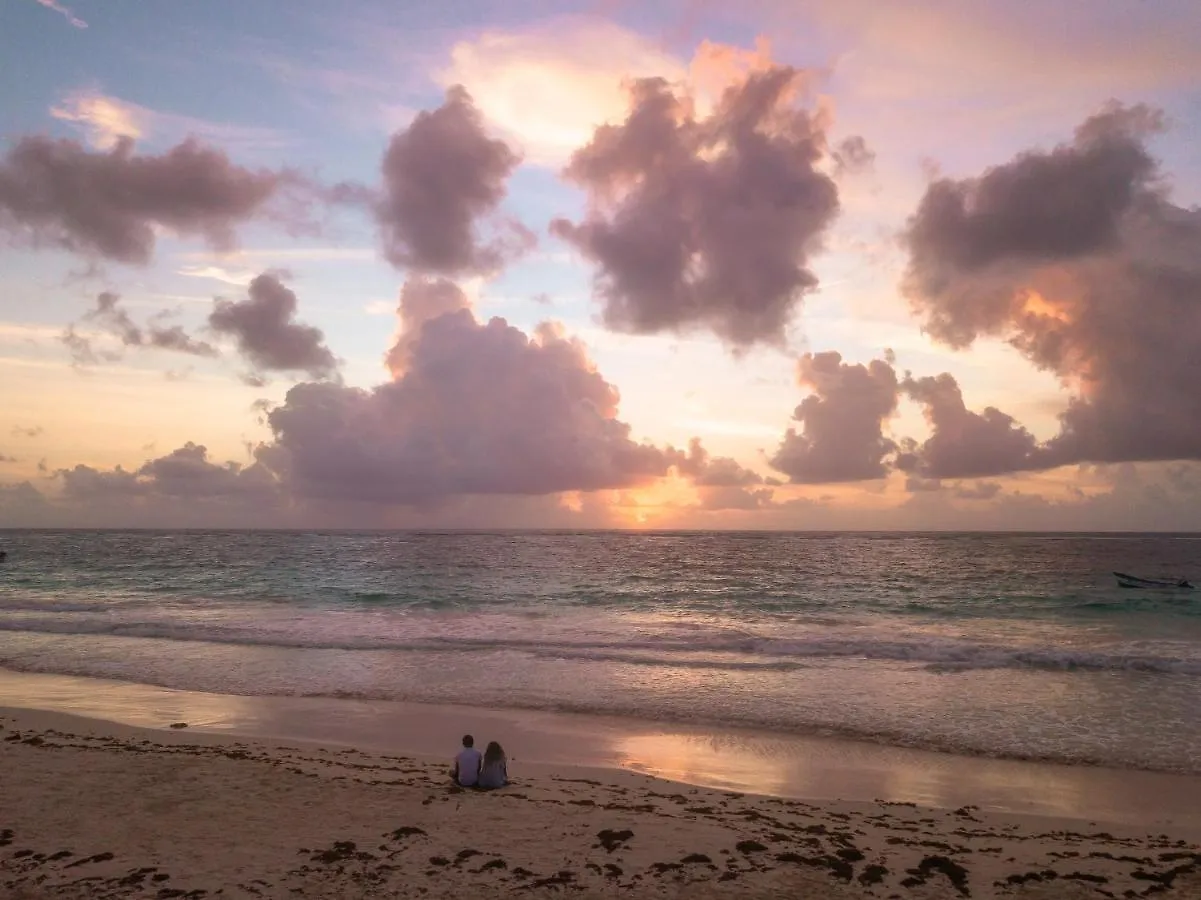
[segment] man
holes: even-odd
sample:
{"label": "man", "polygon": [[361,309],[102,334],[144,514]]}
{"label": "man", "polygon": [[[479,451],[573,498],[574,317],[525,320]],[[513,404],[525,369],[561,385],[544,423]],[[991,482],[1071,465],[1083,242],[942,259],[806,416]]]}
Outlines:
{"label": "man", "polygon": [[473,787],[477,785],[482,761],[482,754],[474,748],[474,739],[472,735],[465,735],[462,739],[463,748],[455,758],[451,773],[452,779],[462,787]]}

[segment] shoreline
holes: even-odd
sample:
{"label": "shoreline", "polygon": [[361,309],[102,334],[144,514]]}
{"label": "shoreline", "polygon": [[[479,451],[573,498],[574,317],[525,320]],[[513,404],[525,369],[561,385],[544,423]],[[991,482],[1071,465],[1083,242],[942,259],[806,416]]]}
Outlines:
{"label": "shoreline", "polygon": [[613,717],[330,698],[221,695],[81,677],[0,671],[0,705],[16,716],[25,710],[64,714],[162,732],[174,723],[187,723],[187,735],[296,742],[312,747],[333,746],[373,753],[404,753],[432,761],[449,761],[463,733],[473,733],[478,741],[500,740],[517,769],[541,773],[569,768],[596,772],[645,774],[682,785],[772,797],[814,801],[914,803],[926,808],[948,810],[970,805],[992,813],[1173,830],[1201,839],[1201,776],[961,755],[834,738],[757,732],[749,729],[697,727]]}
{"label": "shoreline", "polygon": [[950,811],[903,803],[792,800],[686,786],[638,773],[515,763],[511,786],[492,792],[465,791],[448,783],[445,760],[261,740],[192,728],[152,730],[54,712],[0,708],[0,896],[10,900],[93,897],[225,898],[539,896],[694,898],[740,897],[905,898],[1015,897],[1043,900],[1136,896],[1201,898],[1201,845],[1177,829],[1101,826],[1054,818],[1005,815],[969,805]]}

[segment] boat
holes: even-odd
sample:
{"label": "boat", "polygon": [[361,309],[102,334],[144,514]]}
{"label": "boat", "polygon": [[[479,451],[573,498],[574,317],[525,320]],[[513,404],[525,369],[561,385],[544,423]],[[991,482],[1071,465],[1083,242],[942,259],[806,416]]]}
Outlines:
{"label": "boat", "polygon": [[1118,572],[1114,573],[1120,587],[1127,588],[1180,590],[1192,590],[1196,588],[1186,579],[1163,579],[1157,578],[1149,579]]}

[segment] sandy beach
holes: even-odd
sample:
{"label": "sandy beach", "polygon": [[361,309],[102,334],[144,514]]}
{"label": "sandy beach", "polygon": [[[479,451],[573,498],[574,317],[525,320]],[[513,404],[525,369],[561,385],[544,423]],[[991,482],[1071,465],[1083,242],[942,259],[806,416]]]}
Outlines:
{"label": "sandy beach", "polygon": [[[1013,814],[968,804],[951,809],[887,800],[808,800],[692,786],[632,771],[514,761],[512,786],[497,792],[464,791],[448,783],[445,760],[425,753],[391,752],[224,734],[200,726],[143,728],[52,711],[10,708],[0,709],[0,885],[9,897],[340,897],[361,896],[446,897],[554,895],[656,897],[1059,897],[1201,896],[1201,846],[1189,796],[1178,796],[1179,815],[1152,828],[1146,816],[1160,806],[1153,796],[1141,811],[1132,799],[1126,822]],[[1130,772],[1128,778],[1173,778],[1179,793],[1197,789],[1196,779]]]}

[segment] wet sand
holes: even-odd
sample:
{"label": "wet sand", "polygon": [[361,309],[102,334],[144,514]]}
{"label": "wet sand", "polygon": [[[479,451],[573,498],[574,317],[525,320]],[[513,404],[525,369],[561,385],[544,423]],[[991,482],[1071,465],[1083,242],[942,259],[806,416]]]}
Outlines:
{"label": "wet sand", "polygon": [[597,716],[321,698],[251,697],[183,691],[105,680],[0,671],[0,705],[71,713],[140,727],[163,728],[172,722],[188,721],[191,731],[302,742],[445,759],[454,752],[464,731],[484,740],[499,739],[520,770],[555,772],[566,766],[637,772],[696,786],[799,799],[910,802],[945,810],[973,804],[986,811],[1056,817],[1180,832],[1201,840],[1201,777],[1000,759],[932,752],[842,739],[775,734],[735,728],[710,728]]}

